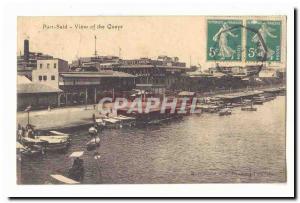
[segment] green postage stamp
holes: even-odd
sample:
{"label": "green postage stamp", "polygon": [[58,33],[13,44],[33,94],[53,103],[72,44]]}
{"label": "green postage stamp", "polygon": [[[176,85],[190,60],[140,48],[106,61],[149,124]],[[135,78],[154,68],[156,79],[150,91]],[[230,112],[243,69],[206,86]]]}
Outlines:
{"label": "green postage stamp", "polygon": [[242,20],[208,20],[207,23],[207,61],[241,61],[242,57],[241,58],[242,48]]}
{"label": "green postage stamp", "polygon": [[246,54],[246,61],[256,61],[262,59],[264,55],[264,51],[258,35],[260,34],[260,38],[265,43],[267,56],[266,60],[272,62],[281,62],[281,21],[275,21],[255,20],[246,20],[246,26],[257,31],[256,33],[247,28]]}

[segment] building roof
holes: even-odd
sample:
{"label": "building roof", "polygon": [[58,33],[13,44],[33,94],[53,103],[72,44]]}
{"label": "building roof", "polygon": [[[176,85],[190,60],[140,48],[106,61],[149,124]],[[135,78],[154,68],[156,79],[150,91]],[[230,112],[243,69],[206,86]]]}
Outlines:
{"label": "building roof", "polygon": [[61,89],[52,87],[44,84],[36,83],[25,83],[21,84],[18,84],[17,87],[17,93],[20,94],[26,94],[43,93],[53,93],[62,92],[62,90]]}
{"label": "building roof", "polygon": [[18,86],[20,84],[25,84],[32,83],[31,80],[29,80],[26,76],[22,75],[17,75],[17,82]]}
{"label": "building roof", "polygon": [[172,69],[189,69],[185,66],[173,66],[161,65],[145,64],[133,64],[131,65],[120,65],[119,68],[134,68],[132,69],[137,68],[152,68],[156,67],[157,68]]}
{"label": "building roof", "polygon": [[120,65],[119,68],[134,68],[132,69],[137,68],[154,68],[154,65],[150,64],[133,64],[131,65]]}
{"label": "building roof", "polygon": [[120,77],[118,78],[127,77],[134,77],[136,76],[127,73],[115,71],[108,71],[106,72],[66,72],[59,74],[63,77],[67,77],[74,78],[74,77],[79,78],[96,78],[113,77]]}

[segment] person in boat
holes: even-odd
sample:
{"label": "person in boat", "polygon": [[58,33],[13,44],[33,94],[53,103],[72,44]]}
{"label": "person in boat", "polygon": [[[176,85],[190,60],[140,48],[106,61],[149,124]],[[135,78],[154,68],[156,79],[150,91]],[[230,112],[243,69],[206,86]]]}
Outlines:
{"label": "person in boat", "polygon": [[24,134],[23,129],[24,129],[19,123],[18,125],[17,136],[17,140],[21,140],[21,138],[22,138]]}
{"label": "person in boat", "polygon": [[68,174],[69,178],[70,178],[77,181],[81,181],[83,178],[84,171],[83,160],[78,157],[76,157],[73,162],[73,164],[72,166],[69,170]]}
{"label": "person in boat", "polygon": [[34,134],[35,134],[34,130],[34,126],[30,124],[27,124],[26,127],[27,137],[35,139],[33,138],[35,138]]}

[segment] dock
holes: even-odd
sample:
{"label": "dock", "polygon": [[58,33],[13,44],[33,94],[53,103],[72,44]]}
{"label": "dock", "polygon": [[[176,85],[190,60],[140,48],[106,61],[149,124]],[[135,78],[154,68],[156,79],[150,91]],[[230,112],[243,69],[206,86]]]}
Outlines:
{"label": "dock", "polygon": [[248,98],[259,95],[260,94],[264,93],[264,91],[256,91],[258,90],[253,91],[241,92],[229,94],[223,95],[219,95],[215,97],[225,101],[240,101],[240,99]]}
{"label": "dock", "polygon": [[280,87],[278,88],[271,88],[264,90],[264,93],[273,93],[274,94],[279,93],[285,91],[285,87]]}
{"label": "dock", "polygon": [[214,97],[222,100],[226,102],[240,101],[242,99],[247,99],[252,97],[257,96],[264,93],[269,93],[276,94],[285,91],[285,87],[281,87],[277,88],[270,88],[258,90],[250,91],[239,92],[235,93],[219,95],[218,95]]}

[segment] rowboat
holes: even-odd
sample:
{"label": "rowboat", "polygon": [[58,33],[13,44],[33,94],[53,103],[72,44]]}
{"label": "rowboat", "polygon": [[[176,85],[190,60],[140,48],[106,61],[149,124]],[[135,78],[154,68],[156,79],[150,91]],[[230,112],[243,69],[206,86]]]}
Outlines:
{"label": "rowboat", "polygon": [[263,104],[263,103],[265,100],[264,96],[255,96],[257,97],[253,97],[253,104],[258,104],[259,105]]}
{"label": "rowboat", "polygon": [[80,182],[74,180],[66,177],[62,175],[58,174],[52,174],[54,175],[50,175],[50,176],[61,184],[79,184]]}
{"label": "rowboat", "polygon": [[55,183],[64,184],[77,184],[81,183],[78,181],[82,180],[84,173],[83,160],[78,157],[80,157],[85,153],[82,151],[76,151],[72,153],[71,153],[69,157],[74,159],[72,166],[68,171],[68,177],[58,174],[54,174],[50,175],[55,181]]}
{"label": "rowboat", "polygon": [[223,108],[225,109],[221,109],[219,113],[219,116],[231,115],[231,112],[229,108]]}
{"label": "rowboat", "polygon": [[36,145],[41,147],[43,150],[48,151],[58,151],[67,149],[69,147],[71,140],[69,135],[60,132],[54,131],[50,131],[50,133],[44,133],[44,135],[34,136],[34,138],[24,137],[21,138],[21,142],[26,146],[31,148],[32,147],[36,146]]}
{"label": "rowboat", "polygon": [[119,122],[119,127],[131,127],[135,125],[136,119],[134,117],[130,117],[122,115],[118,115],[120,116],[111,117],[114,119],[118,120],[120,123]]}
{"label": "rowboat", "polygon": [[16,147],[18,156],[19,155],[21,156],[19,157],[26,156],[31,156],[29,157],[34,156],[41,155],[43,152],[43,148],[38,145],[32,145],[31,147],[27,147],[18,142],[17,141],[17,145]]}
{"label": "rowboat", "polygon": [[70,158],[74,158],[73,163],[71,167],[68,171],[68,178],[69,178],[75,181],[81,181],[83,178],[84,174],[84,170],[83,159],[79,158],[85,153],[82,151],[76,151],[78,152],[73,152],[70,156]]}
{"label": "rowboat", "polygon": [[242,107],[241,110],[244,111],[257,111],[257,108],[253,107]]}

